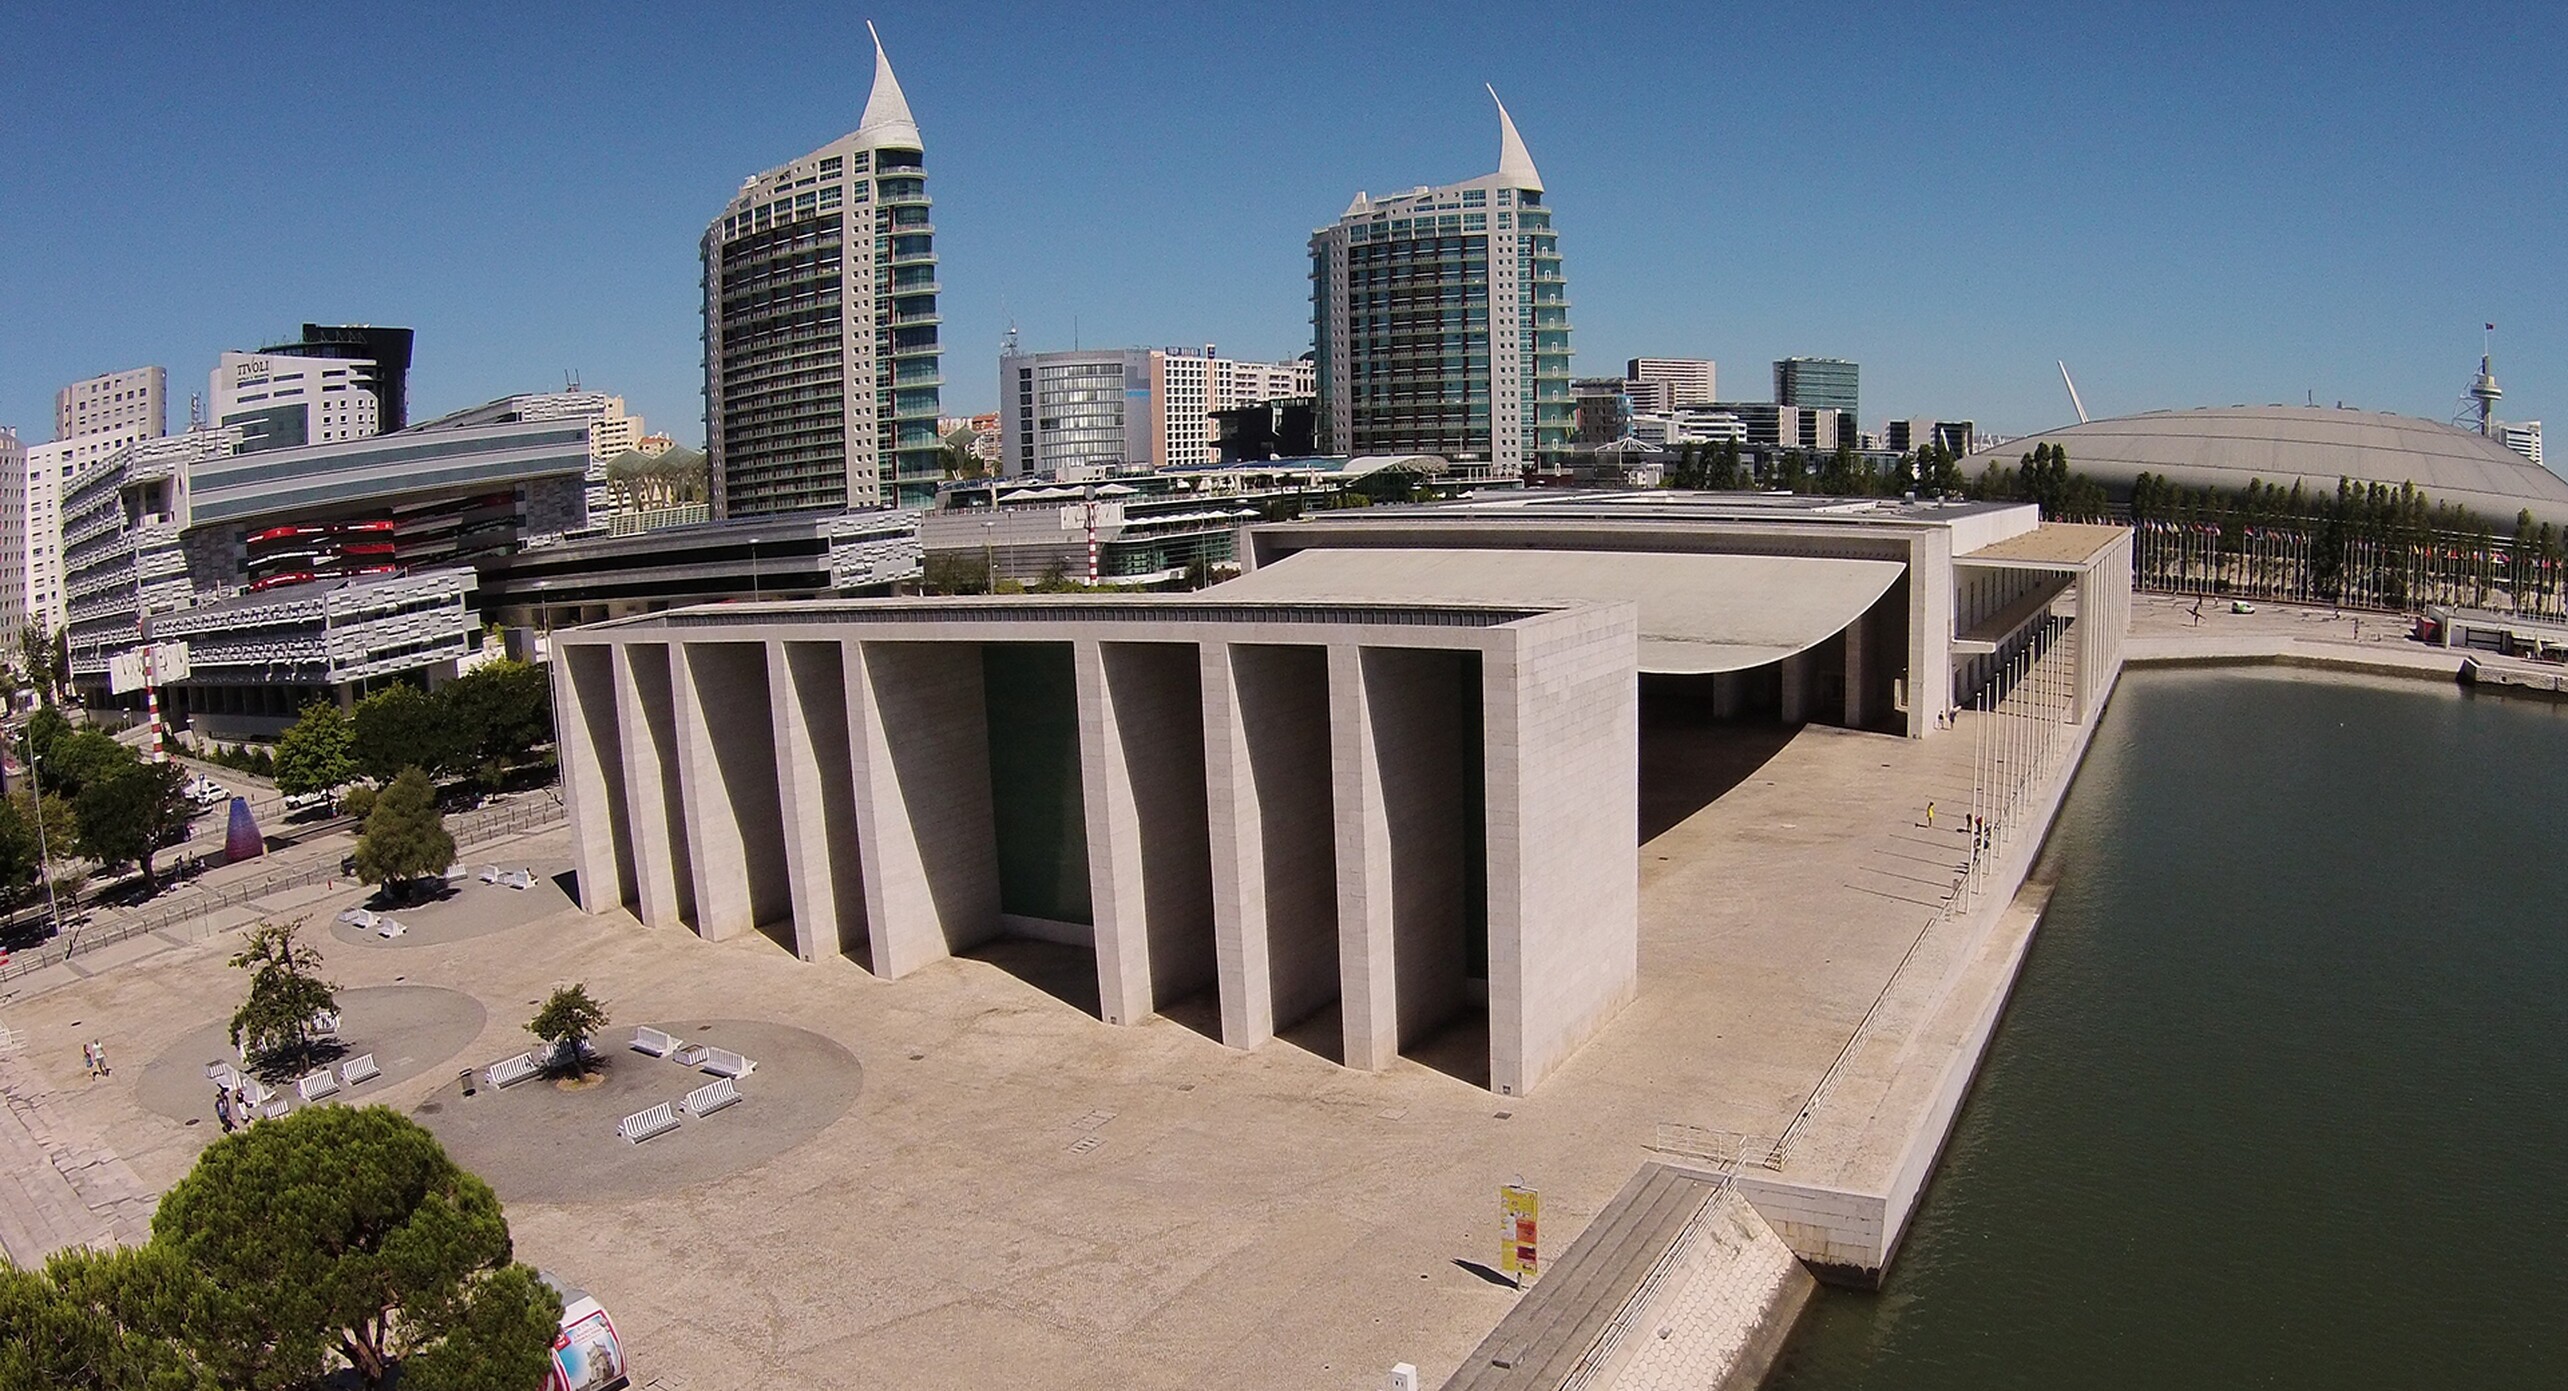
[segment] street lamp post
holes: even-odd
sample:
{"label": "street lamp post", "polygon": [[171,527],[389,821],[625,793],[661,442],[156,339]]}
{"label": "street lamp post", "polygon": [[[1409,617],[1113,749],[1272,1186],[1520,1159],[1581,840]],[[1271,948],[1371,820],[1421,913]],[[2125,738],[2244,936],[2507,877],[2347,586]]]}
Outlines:
{"label": "street lamp post", "polygon": [[22,728],[21,733],[27,747],[31,789],[31,803],[38,832],[41,872],[45,885],[49,914],[54,936],[60,937],[62,927],[54,880],[51,870],[48,839],[45,830],[41,783],[40,760],[33,748],[31,730]]}

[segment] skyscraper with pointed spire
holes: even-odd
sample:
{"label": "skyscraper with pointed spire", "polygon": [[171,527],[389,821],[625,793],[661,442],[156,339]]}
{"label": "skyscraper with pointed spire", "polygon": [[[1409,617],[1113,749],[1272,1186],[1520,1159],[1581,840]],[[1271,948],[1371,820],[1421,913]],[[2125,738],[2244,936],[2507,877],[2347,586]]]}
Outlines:
{"label": "skyscraper with pointed spire", "polygon": [[1378,199],[1360,192],[1335,225],[1315,231],[1310,241],[1314,340],[1322,448],[1347,454],[1422,453],[1445,456],[1460,479],[1514,479],[1525,469],[1564,461],[1574,438],[1567,293],[1557,241],[1539,173],[1511,118],[1499,102],[1500,158],[1495,174]]}
{"label": "skyscraper with pointed spire", "polygon": [[747,180],[702,239],[706,430],[715,516],[929,503],[941,476],[936,429],[941,386],[937,270],[920,132],[876,34],[873,87],[856,130],[816,151]]}

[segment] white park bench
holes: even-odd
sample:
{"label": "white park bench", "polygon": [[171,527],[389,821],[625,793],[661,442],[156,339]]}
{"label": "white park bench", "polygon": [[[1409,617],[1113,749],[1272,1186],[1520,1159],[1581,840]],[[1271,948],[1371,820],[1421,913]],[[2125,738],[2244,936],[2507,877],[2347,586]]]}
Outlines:
{"label": "white park bench", "polygon": [[378,915],[362,907],[354,907],[337,914],[337,921],[365,930],[374,929],[378,920]]}
{"label": "white park bench", "polygon": [[646,1026],[640,1026],[635,1029],[630,1045],[633,1050],[645,1053],[651,1056],[665,1058],[679,1047],[678,1041],[665,1031]]}
{"label": "white park bench", "polygon": [[238,1087],[243,1075],[233,1065],[219,1061],[207,1063],[205,1071],[207,1078],[228,1091]]}
{"label": "white park bench", "polygon": [[745,1099],[732,1078],[724,1077],[689,1092],[680,1104],[688,1115],[700,1119]]}
{"label": "white park bench", "polygon": [[397,938],[407,933],[407,927],[388,917],[378,918],[374,930],[377,936],[387,940]]}
{"label": "white park bench", "polygon": [[490,885],[497,885],[501,877],[501,869],[495,865],[487,865],[480,872],[478,876],[479,882]]}
{"label": "white park bench", "polygon": [[340,1088],[339,1081],[330,1069],[325,1067],[298,1080],[296,1088],[304,1101],[311,1102],[336,1094]]}
{"label": "white park bench", "polygon": [[486,1082],[495,1089],[501,1089],[536,1076],[541,1072],[541,1066],[531,1053],[521,1053],[490,1066],[485,1073]]}
{"label": "white park bench", "polygon": [[338,1035],[342,1021],[341,1015],[336,1011],[324,1010],[314,1014],[309,1023],[309,1032],[313,1038],[334,1038]]}
{"label": "white park bench", "polygon": [[245,1106],[254,1109],[266,1104],[276,1093],[253,1077],[243,1074],[237,1074],[236,1089]]}
{"label": "white park bench", "polygon": [[292,1107],[291,1099],[283,1095],[275,1095],[266,1101],[257,1105],[254,1109],[256,1116],[263,1119],[277,1119],[289,1114]]}
{"label": "white park bench", "polygon": [[367,1053],[348,1060],[340,1068],[340,1078],[344,1084],[351,1087],[380,1076],[381,1071],[372,1053]]}
{"label": "white park bench", "polygon": [[527,890],[532,888],[535,881],[531,870],[507,871],[500,876],[499,884],[517,890]]}
{"label": "white park bench", "polygon": [[630,1143],[637,1144],[677,1128],[680,1122],[671,1103],[664,1102],[645,1110],[625,1117],[618,1126],[618,1135]]}
{"label": "white park bench", "polygon": [[735,1079],[747,1076],[754,1071],[756,1064],[739,1053],[715,1047],[707,1047],[701,1060],[696,1064],[701,1070],[726,1079]]}

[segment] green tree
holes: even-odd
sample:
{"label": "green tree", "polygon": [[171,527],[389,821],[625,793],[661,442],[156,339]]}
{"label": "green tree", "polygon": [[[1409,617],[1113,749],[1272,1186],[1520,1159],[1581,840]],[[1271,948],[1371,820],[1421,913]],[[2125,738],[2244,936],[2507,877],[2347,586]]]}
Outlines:
{"label": "green tree", "polygon": [[53,645],[51,636],[41,624],[31,623],[23,627],[19,636],[19,664],[29,685],[37,691],[45,709],[50,710],[58,687],[54,678],[55,665],[52,659]]}
{"label": "green tree", "polygon": [[440,688],[434,699],[447,713],[459,761],[475,764],[485,781],[494,780],[504,766],[523,761],[552,738],[551,684],[544,670],[528,662],[504,659],[488,663]]}
{"label": "green tree", "polygon": [[63,1388],[67,1391],[214,1391],[219,1384],[182,1341],[192,1313],[204,1307],[205,1289],[192,1271],[163,1247],[149,1246],[102,1251],[77,1246],[53,1254],[40,1269],[22,1269],[0,1261],[0,1346],[0,1387]]}
{"label": "green tree", "polygon": [[34,818],[33,798],[21,791],[0,802],[0,911],[14,911],[26,891],[37,884],[41,868],[38,831]]}
{"label": "green tree", "polygon": [[351,752],[359,771],[379,782],[388,782],[404,769],[416,767],[433,778],[453,770],[460,746],[447,711],[427,694],[410,685],[395,685],[361,699],[353,711]]}
{"label": "green tree", "polygon": [[36,757],[41,758],[51,753],[60,740],[73,733],[73,726],[59,710],[49,704],[32,713],[23,730],[24,737],[28,740],[30,751]]}
{"label": "green tree", "polygon": [[333,790],[353,780],[358,773],[353,753],[353,733],[349,720],[334,703],[323,701],[307,705],[297,720],[280,738],[274,757],[274,779],[279,790],[291,796]]}
{"label": "green tree", "polygon": [[152,1239],[199,1275],[210,1292],[195,1326],[197,1351],[225,1386],[308,1387],[343,1364],[369,1389],[398,1383],[407,1391],[506,1391],[543,1385],[561,1312],[559,1297],[529,1267],[516,1263],[503,1208],[486,1183],[457,1166],[428,1131],[387,1107],[322,1106],[260,1123],[216,1142],[159,1204]]}
{"label": "green tree", "polygon": [[582,982],[555,989],[526,1026],[529,1033],[554,1046],[557,1056],[565,1059],[571,1070],[584,1075],[588,1069],[588,1042],[611,1021],[604,1005],[590,996]]}
{"label": "green tree", "polygon": [[406,890],[410,881],[427,875],[441,874],[454,862],[455,844],[435,803],[434,790],[425,773],[415,767],[402,770],[378,795],[365,821],[355,856],[357,873],[364,883],[391,885],[397,893]]}
{"label": "green tree", "polygon": [[136,765],[140,759],[135,752],[101,731],[83,728],[54,739],[39,751],[43,780],[49,788],[74,799],[88,787]]}
{"label": "green tree", "polygon": [[106,867],[134,863],[140,870],[147,895],[157,889],[153,858],[160,849],[182,838],[194,809],[184,791],[187,775],[181,764],[129,762],[124,768],[84,786],[73,801],[82,853]]}
{"label": "green tree", "polygon": [[230,1022],[230,1039],[269,1070],[296,1071],[314,1060],[313,1020],[319,1015],[336,1009],[335,986],[318,975],[322,960],[318,951],[296,940],[302,924],[300,920],[260,923],[229,965],[252,972],[249,994]]}

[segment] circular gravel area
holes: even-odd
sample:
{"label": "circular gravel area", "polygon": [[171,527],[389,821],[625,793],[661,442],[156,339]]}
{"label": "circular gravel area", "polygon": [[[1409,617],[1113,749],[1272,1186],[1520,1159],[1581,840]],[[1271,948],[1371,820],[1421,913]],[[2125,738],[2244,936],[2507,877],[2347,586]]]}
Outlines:
{"label": "circular gravel area", "polygon": [[755,1061],[755,1071],[737,1083],[746,1099],[701,1120],[680,1116],[680,1127],[636,1146],[617,1134],[621,1119],[716,1080],[710,1074],[628,1049],[634,1021],[619,1021],[595,1042],[604,1078],[573,1088],[539,1077],[496,1091],[476,1076],[471,1097],[451,1081],[414,1109],[414,1117],[437,1135],[457,1162],[484,1178],[507,1201],[555,1202],[614,1201],[682,1189],[755,1168],[810,1140],[850,1111],[861,1091],[864,1070],[850,1050],[815,1032],[761,1020],[643,1020],[686,1041],[730,1049]]}
{"label": "circular gravel area", "polygon": [[[394,1083],[430,1071],[453,1060],[484,1028],[487,1013],[479,1001],[464,992],[433,986],[401,984],[340,990],[344,1059],[372,1052],[383,1076],[343,1090],[333,1099],[361,1105]],[[204,1074],[208,1062],[239,1063],[229,1039],[229,1016],[188,1033],[147,1065],[137,1085],[137,1098],[147,1110],[178,1120],[214,1125],[214,1085]]]}

